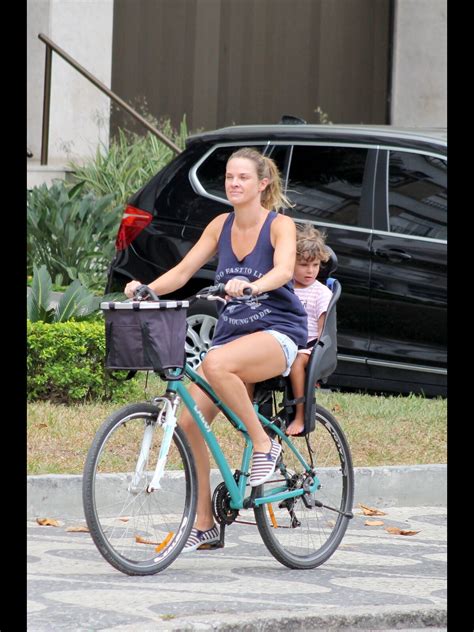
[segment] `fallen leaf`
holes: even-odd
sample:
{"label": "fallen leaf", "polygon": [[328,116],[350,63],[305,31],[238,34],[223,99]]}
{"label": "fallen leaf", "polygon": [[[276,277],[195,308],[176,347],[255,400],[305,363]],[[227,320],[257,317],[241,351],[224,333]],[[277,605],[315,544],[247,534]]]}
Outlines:
{"label": "fallen leaf", "polygon": [[129,520],[129,518],[127,517],[121,517],[118,519],[124,522],[128,522]]}
{"label": "fallen leaf", "polygon": [[365,521],[364,525],[369,526],[380,526],[384,525],[384,522],[380,520],[369,520]]}
{"label": "fallen leaf", "polygon": [[362,509],[363,515],[372,516],[380,516],[387,515],[386,513],[382,511],[375,508],[372,508],[362,504],[363,503],[359,503],[358,506]]}
{"label": "fallen leaf", "polygon": [[141,536],[136,535],[138,536],[135,536],[135,539],[137,543],[153,545],[158,546],[162,543],[159,542],[151,541],[141,537]]}
{"label": "fallen leaf", "polygon": [[45,423],[41,423],[36,426],[38,428],[46,428],[49,426]]}
{"label": "fallen leaf", "polygon": [[89,532],[89,530],[87,527],[83,526],[73,526],[66,528],[66,531],[69,532]]}
{"label": "fallen leaf", "polygon": [[405,530],[394,527],[388,527],[384,529],[391,534],[399,535],[403,535],[408,536],[415,535],[421,531],[419,531]]}
{"label": "fallen leaf", "polygon": [[342,409],[340,405],[338,404],[334,404],[332,407],[332,412],[337,412],[335,413],[341,412]]}
{"label": "fallen leaf", "polygon": [[50,526],[59,527],[60,525],[58,521],[54,519],[46,518],[37,518],[36,521],[39,525],[44,526]]}

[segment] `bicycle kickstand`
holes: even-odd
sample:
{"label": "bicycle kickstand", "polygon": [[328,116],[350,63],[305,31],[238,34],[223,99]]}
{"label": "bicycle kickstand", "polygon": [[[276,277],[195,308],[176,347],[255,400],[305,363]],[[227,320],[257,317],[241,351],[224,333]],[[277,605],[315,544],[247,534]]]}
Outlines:
{"label": "bicycle kickstand", "polygon": [[224,547],[225,529],[225,523],[223,522],[220,526],[220,537],[219,542],[216,546],[216,548],[222,548]]}

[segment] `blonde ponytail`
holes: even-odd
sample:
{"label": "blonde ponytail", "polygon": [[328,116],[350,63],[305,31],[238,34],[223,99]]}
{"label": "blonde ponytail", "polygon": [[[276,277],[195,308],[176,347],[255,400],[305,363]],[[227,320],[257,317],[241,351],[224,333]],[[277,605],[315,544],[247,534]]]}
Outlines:
{"label": "blonde ponytail", "polygon": [[268,178],[269,182],[261,195],[261,202],[263,207],[277,212],[284,208],[288,208],[294,206],[284,194],[279,170],[274,160],[263,155],[255,149],[245,147],[233,153],[228,160],[235,158],[246,158],[251,160],[255,163],[258,179]]}

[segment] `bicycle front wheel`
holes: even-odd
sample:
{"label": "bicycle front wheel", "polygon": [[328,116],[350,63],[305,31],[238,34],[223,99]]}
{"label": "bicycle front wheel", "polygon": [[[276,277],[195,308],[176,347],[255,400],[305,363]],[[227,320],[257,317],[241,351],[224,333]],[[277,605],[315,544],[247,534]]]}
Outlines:
{"label": "bicycle front wheel", "polygon": [[[309,436],[313,461],[320,487],[316,492],[274,503],[268,503],[255,507],[254,511],[259,532],[267,548],[278,561],[292,569],[311,569],[323,564],[337,549],[345,533],[351,516],[354,491],[354,477],[351,454],[344,434],[335,418],[322,407],[316,406],[316,428]],[[282,460],[273,478],[256,490],[256,497],[267,496],[276,492],[299,489],[305,484],[307,474],[299,461],[289,447],[283,444]],[[309,464],[311,459],[304,437],[292,441]]]}
{"label": "bicycle front wheel", "polygon": [[160,488],[149,492],[148,487],[154,472],[165,430],[157,419],[160,408],[149,403],[127,405],[110,416],[97,432],[85,463],[83,478],[83,503],[86,520],[91,535],[100,553],[115,568],[128,575],[150,575],[161,571],[174,561],[184,546],[194,523],[197,492],[196,474],[192,452],[182,430],[176,427],[168,454],[165,470],[160,482]]}

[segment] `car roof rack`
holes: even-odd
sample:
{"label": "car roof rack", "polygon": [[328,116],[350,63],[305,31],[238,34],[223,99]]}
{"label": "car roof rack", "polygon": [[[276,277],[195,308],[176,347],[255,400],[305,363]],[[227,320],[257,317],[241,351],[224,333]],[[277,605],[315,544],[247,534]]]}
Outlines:
{"label": "car roof rack", "polygon": [[281,120],[280,118],[279,124],[293,124],[291,125],[307,124],[307,121],[299,117],[294,116],[290,115],[282,115]]}

